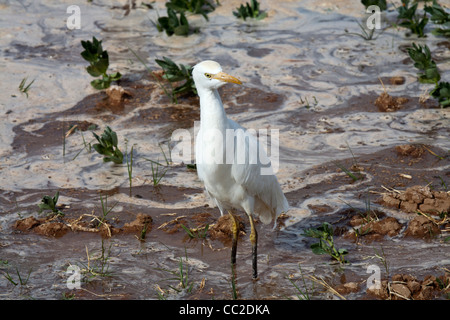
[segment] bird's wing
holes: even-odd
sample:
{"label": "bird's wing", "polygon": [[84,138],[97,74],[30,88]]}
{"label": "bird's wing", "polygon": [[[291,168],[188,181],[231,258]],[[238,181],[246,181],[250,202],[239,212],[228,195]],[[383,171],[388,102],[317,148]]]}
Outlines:
{"label": "bird's wing", "polygon": [[[244,131],[244,140],[236,133],[234,153],[235,162],[232,166],[231,173],[233,177],[251,196],[255,197],[255,211],[259,210],[261,212],[256,212],[260,217],[263,222],[269,222],[283,211],[287,211],[288,207],[287,201],[276,178],[271,169],[271,162],[264,149],[255,136],[233,121],[229,120],[230,128]],[[242,152],[246,153],[243,159]]]}

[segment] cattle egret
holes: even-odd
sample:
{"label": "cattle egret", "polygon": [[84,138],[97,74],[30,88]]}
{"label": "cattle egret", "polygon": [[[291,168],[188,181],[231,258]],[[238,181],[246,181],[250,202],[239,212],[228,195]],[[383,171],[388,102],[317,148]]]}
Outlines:
{"label": "cattle egret", "polygon": [[205,188],[210,197],[215,201],[222,215],[225,209],[230,214],[232,225],[232,240],[231,261],[233,273],[235,272],[237,242],[238,238],[238,223],[233,213],[233,209],[243,211],[248,215],[251,229],[250,239],[252,247],[252,258],[253,278],[257,280],[257,234],[253,217],[258,217],[263,223],[267,224],[274,220],[283,212],[288,211],[289,205],[273,172],[263,172],[264,167],[271,169],[271,163],[257,138],[234,121],[227,118],[222,102],[217,89],[227,83],[242,84],[238,79],[223,72],[219,63],[212,61],[204,61],[194,66],[193,71],[193,77],[200,100],[200,128],[196,140],[196,160],[198,176],[204,183]]}

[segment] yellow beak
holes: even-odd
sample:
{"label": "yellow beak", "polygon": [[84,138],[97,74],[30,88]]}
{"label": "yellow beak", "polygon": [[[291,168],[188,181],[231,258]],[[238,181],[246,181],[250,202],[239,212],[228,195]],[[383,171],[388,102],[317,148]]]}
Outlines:
{"label": "yellow beak", "polygon": [[238,84],[242,84],[242,82],[238,79],[230,75],[223,72],[219,72],[219,73],[213,75],[212,78],[224,82],[234,83]]}

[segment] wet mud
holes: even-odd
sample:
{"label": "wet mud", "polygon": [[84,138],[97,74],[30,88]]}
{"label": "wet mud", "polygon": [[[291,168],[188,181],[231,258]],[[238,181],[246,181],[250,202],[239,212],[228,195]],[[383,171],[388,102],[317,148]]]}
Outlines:
{"label": "wet mud", "polygon": [[[66,3],[50,2],[44,8],[32,4],[1,7],[12,18],[25,14],[28,23],[39,22],[40,29],[32,30],[8,21],[21,32],[19,38],[2,37],[1,63],[11,75],[14,85],[26,76],[37,79],[27,98],[8,82],[1,96],[0,113],[5,120],[0,139],[0,275],[0,299],[233,299],[230,259],[230,222],[207,198],[195,171],[184,162],[170,162],[170,150],[176,147],[170,136],[175,129],[194,130],[194,122],[199,120],[198,97],[190,95],[178,97],[177,105],[161,90],[161,72],[153,60],[165,55],[179,63],[194,63],[204,59],[217,59],[227,71],[243,80],[244,86],[225,86],[220,91],[227,114],[247,128],[280,129],[280,168],[277,175],[292,210],[280,216],[274,229],[256,221],[259,238],[259,281],[252,281],[249,218],[238,212],[239,226],[236,291],[239,299],[298,299],[307,296],[312,299],[448,299],[450,270],[450,193],[449,112],[424,96],[406,52],[410,43],[401,30],[387,29],[376,42],[348,36],[343,29],[356,27],[364,12],[351,1],[338,1],[338,7],[327,1],[261,3],[269,8],[269,19],[258,23],[237,23],[230,13],[234,4],[222,4],[211,16],[212,26],[196,20],[202,31],[191,38],[169,38],[158,33],[148,21],[157,11],[103,2],[85,5],[87,25],[77,34],[51,27],[57,22],[45,17],[48,11],[65,10]],[[111,68],[121,72],[124,77],[108,90],[97,92],[91,88],[78,42],[99,35],[110,54]],[[131,180],[128,175],[126,160],[121,166],[105,162],[93,149],[93,132],[101,133],[107,124],[117,132],[124,155],[134,148]],[[348,251],[345,264],[340,264],[327,255],[315,255],[310,248],[317,240],[304,235],[306,229],[318,227],[326,221],[332,226],[335,245]],[[448,42],[430,35],[426,40],[445,79],[449,71]],[[58,191],[60,196],[55,211],[38,209],[44,195],[54,196]],[[81,271],[81,286],[73,288],[68,282],[71,266]],[[144,58],[155,72],[151,76],[129,51],[130,47]],[[368,283],[373,268],[379,271],[379,287]],[[14,285],[18,275],[29,275],[28,282]],[[162,10],[164,3],[158,0],[154,5]],[[15,31],[5,26],[4,35]]]}

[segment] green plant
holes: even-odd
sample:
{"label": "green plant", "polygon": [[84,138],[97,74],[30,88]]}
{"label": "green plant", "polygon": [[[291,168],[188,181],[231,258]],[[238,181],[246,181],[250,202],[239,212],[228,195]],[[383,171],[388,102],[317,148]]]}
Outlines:
{"label": "green plant", "polygon": [[[178,284],[176,286],[169,285],[168,287],[178,293],[183,291],[189,293],[192,291],[194,283],[191,281],[189,281],[189,271],[183,263],[183,258],[179,257],[178,269],[175,271],[163,268],[156,268],[159,270],[170,273],[173,277],[168,278],[164,280],[170,281],[174,281]],[[161,300],[167,298],[164,296],[165,292],[161,289],[162,293],[160,295],[158,292],[158,296]],[[187,261],[187,256],[185,257],[186,261]]]}
{"label": "green plant", "polygon": [[152,22],[155,25],[159,32],[165,31],[168,36],[176,35],[179,36],[188,36],[190,31],[190,27],[188,21],[183,12],[180,12],[178,17],[176,12],[172,8],[167,8],[167,16],[158,18],[157,23]]}
{"label": "green plant", "polygon": [[375,5],[379,7],[381,11],[383,11],[387,9],[387,5],[386,0],[361,0],[361,3],[367,8],[372,5]]}
{"label": "green plant", "polygon": [[126,160],[127,164],[128,177],[129,183],[129,191],[130,197],[132,194],[132,180],[133,162],[133,156],[134,146],[132,146],[129,155],[126,151],[127,156]]}
{"label": "green plant", "polygon": [[421,17],[415,14],[418,6],[418,2],[410,6],[410,0],[402,0],[402,6],[397,8],[398,15],[398,19],[400,19],[399,25],[406,28],[410,28],[411,32],[418,35],[418,37],[425,37],[424,30],[425,27],[428,22],[428,19],[425,12]]}
{"label": "green plant", "polygon": [[428,13],[430,14],[430,20],[431,20],[436,24],[440,25],[440,27],[433,30],[432,33],[435,35],[441,35],[446,37],[450,37],[450,14],[448,13],[434,0],[432,6],[425,6],[424,10]]}
{"label": "green plant", "polygon": [[117,202],[111,207],[108,210],[108,204],[107,200],[108,198],[106,194],[105,199],[104,201],[103,198],[101,194],[100,193],[100,198],[102,209],[102,218],[101,216],[99,220],[98,218],[99,223],[97,227],[100,227],[106,220],[107,215],[110,213],[117,204]]}
{"label": "green plant", "polygon": [[411,58],[414,62],[414,66],[421,71],[418,75],[419,82],[424,83],[428,83],[435,84],[435,88],[430,91],[430,95],[434,98],[438,100],[439,104],[443,107],[450,107],[450,82],[439,82],[441,78],[439,71],[435,62],[431,58],[431,54],[430,50],[427,45],[421,46],[413,43],[413,47],[408,49],[408,53]]}
{"label": "green plant", "polygon": [[187,227],[182,224],[181,225],[181,226],[186,232],[191,239],[205,239],[207,235],[207,232],[209,228],[209,224],[206,224],[206,226],[202,228],[198,228],[192,229]]}
{"label": "green plant", "polygon": [[92,146],[99,154],[104,155],[103,162],[109,162],[111,161],[117,164],[121,164],[123,161],[123,155],[118,146],[118,141],[117,134],[108,126],[107,126],[100,138],[95,132],[92,132],[94,136],[98,142]]}
{"label": "green plant", "polygon": [[112,242],[107,249],[102,238],[100,255],[98,257],[94,257],[90,255],[87,246],[86,247],[87,264],[81,263],[82,267],[80,271],[84,276],[87,276],[86,280],[88,281],[92,280],[96,277],[100,276],[101,277],[108,277],[113,275],[109,270],[109,264]]}
{"label": "green plant", "polygon": [[13,280],[12,276],[10,275],[8,271],[5,271],[5,274],[3,275],[9,282],[15,286],[17,286],[19,283],[22,287],[23,286],[27,285],[30,275],[32,271],[32,268],[30,268],[30,269],[26,278],[27,279],[23,279],[17,267],[15,267],[18,278],[17,282]]}
{"label": "green plant", "polygon": [[58,209],[57,210],[56,206],[59,196],[59,191],[57,191],[55,195],[56,196],[51,197],[47,195],[46,195],[41,199],[41,203],[37,205],[40,207],[39,213],[40,213],[45,210],[51,210],[54,214],[63,216],[65,214]]}
{"label": "green plant", "polygon": [[414,62],[414,67],[422,71],[418,76],[419,82],[424,83],[432,83],[437,84],[440,79],[440,75],[435,62],[431,58],[431,54],[430,50],[427,45],[422,46],[420,45],[417,46],[414,42],[413,47],[408,49],[408,53],[411,58]]}
{"label": "green plant", "polygon": [[91,64],[86,69],[89,74],[94,77],[98,77],[101,76],[102,78],[91,81],[91,85],[96,89],[100,90],[105,89],[109,87],[112,81],[116,81],[121,78],[121,74],[117,72],[111,74],[107,74],[106,72],[109,66],[109,57],[107,51],[102,49],[102,40],[97,40],[94,36],[92,41],[81,41],[82,46],[85,50],[80,55]]}
{"label": "green plant", "polygon": [[28,99],[28,92],[31,87],[32,83],[33,84],[35,80],[34,78],[27,86],[26,84],[27,78],[24,78],[19,85],[19,90],[20,92],[25,94]]}
{"label": "green plant", "polygon": [[319,239],[319,243],[315,243],[310,246],[314,254],[327,254],[340,263],[347,263],[343,256],[349,252],[345,249],[338,249],[335,247],[333,235],[333,228],[329,223],[325,222],[318,228],[311,228],[306,230],[303,235],[309,237]]}
{"label": "green plant", "polygon": [[187,12],[185,11],[191,12],[194,14],[201,14],[207,21],[209,20],[207,14],[215,10],[215,8],[213,4],[207,0],[171,0],[165,3],[166,7],[178,12]]}
{"label": "green plant", "polygon": [[257,0],[251,0],[250,4],[247,2],[245,6],[242,3],[238,9],[237,7],[237,11],[233,11],[233,15],[244,20],[248,18],[252,18],[258,20],[265,19],[263,18],[267,17],[267,13],[263,11],[260,10],[259,5],[260,5]]}
{"label": "green plant", "polygon": [[160,163],[149,159],[145,159],[151,162],[152,177],[152,181],[154,186],[158,186],[161,180],[165,175],[168,170],[168,168],[167,168],[161,172],[159,169],[162,165],[163,168],[165,166]]}
{"label": "green plant", "polygon": [[[310,295],[305,279],[305,277],[301,268],[301,267],[300,263],[298,266],[299,266],[300,273],[304,288],[304,292],[296,283],[296,281],[295,281],[289,277],[288,278],[288,279],[298,292],[296,295],[299,300],[310,300]],[[313,287],[312,290],[314,289]]]}
{"label": "green plant", "polygon": [[384,30],[376,36],[374,37],[375,32],[376,28],[373,28],[368,31],[358,22],[357,22],[362,32],[363,33],[349,32],[348,29],[346,29],[344,31],[349,34],[354,35],[356,35],[368,41],[372,40],[376,40],[384,31]]}
{"label": "green plant", "polygon": [[[171,96],[174,97],[180,94],[197,94],[195,84],[192,75],[192,66],[180,64],[178,65],[170,59],[164,56],[162,60],[160,59],[156,59],[155,62],[163,69],[164,73],[163,78],[169,82],[171,86]],[[184,82],[178,86],[174,88],[171,83],[176,83],[178,82]]]}
{"label": "green plant", "polygon": [[445,108],[446,107],[450,107],[450,83],[448,82],[439,82],[436,86],[430,93],[431,96],[439,101],[440,105]]}

